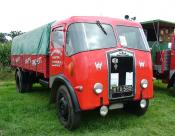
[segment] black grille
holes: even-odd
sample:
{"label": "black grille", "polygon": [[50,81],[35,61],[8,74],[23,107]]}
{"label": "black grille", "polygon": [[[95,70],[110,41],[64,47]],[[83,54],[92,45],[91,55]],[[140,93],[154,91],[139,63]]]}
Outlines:
{"label": "black grille", "polygon": [[[134,95],[134,63],[133,56],[109,56],[109,75],[110,78],[109,83],[109,95],[111,99],[115,99],[131,97]],[[113,78],[114,76],[115,78],[115,79]],[[114,81],[117,80],[119,81]]]}

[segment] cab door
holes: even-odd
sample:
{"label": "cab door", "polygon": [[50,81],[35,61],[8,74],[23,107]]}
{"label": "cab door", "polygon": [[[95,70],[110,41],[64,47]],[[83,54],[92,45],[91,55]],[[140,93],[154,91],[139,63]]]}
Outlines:
{"label": "cab door", "polygon": [[50,66],[49,64],[50,70],[50,78],[54,77],[59,74],[62,74],[63,72],[64,58],[64,54],[63,50],[64,52],[63,46],[64,48],[64,25],[59,25],[61,26],[56,27],[51,30],[51,36],[50,41],[51,39],[50,46],[50,55],[49,53],[50,59],[49,58],[50,62],[49,60]]}

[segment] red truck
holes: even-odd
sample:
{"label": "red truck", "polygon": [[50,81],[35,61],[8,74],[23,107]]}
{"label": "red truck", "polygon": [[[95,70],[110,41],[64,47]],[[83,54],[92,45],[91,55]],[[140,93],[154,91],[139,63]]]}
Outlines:
{"label": "red truck", "polygon": [[175,36],[173,33],[171,36],[171,42],[169,43],[170,47],[170,49],[166,50],[158,51],[156,54],[156,64],[154,66],[154,75],[157,79],[161,79],[162,81],[163,82],[168,84],[167,87],[168,88],[175,87]]}
{"label": "red truck", "polygon": [[108,110],[124,108],[129,108],[137,114],[142,115],[146,112],[149,104],[149,99],[153,98],[153,82],[151,54],[141,25],[137,22],[105,17],[92,17],[76,16],[57,22],[51,23],[17,37],[12,41],[11,58],[11,66],[17,69],[15,75],[17,91],[21,93],[23,92],[30,91],[33,83],[40,83],[51,88],[51,101],[56,102],[59,119],[65,127],[71,130],[75,128],[80,124],[81,116],[81,111],[100,109],[100,114],[103,116],[107,115]]}

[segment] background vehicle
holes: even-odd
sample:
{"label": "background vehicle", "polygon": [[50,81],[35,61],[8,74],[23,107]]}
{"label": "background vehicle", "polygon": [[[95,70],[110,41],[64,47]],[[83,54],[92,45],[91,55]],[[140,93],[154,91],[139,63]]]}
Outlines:
{"label": "background vehicle", "polygon": [[156,79],[161,79],[163,83],[168,83],[168,88],[175,86],[175,54],[174,56],[175,50],[175,23],[165,21],[161,20],[155,20],[151,21],[143,22],[142,25],[147,36],[148,42],[150,46],[152,49],[152,57],[153,63],[154,77],[158,78]]}
{"label": "background vehicle", "polygon": [[143,115],[146,111],[148,107],[149,101],[153,96],[152,66],[151,55],[143,30],[140,24],[132,21],[103,17],[72,17],[65,20],[51,23],[15,38],[13,41],[11,61],[12,66],[16,68],[16,84],[18,92],[24,92],[30,90],[33,83],[38,82],[51,88],[51,100],[56,102],[58,110],[58,116],[62,124],[67,128],[71,130],[77,127],[81,119],[81,111],[91,110],[99,108],[102,116],[107,115],[109,109],[129,108],[138,114]]}

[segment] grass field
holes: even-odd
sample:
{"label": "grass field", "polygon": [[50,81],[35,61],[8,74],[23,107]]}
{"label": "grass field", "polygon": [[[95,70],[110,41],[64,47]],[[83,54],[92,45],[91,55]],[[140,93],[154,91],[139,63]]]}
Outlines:
{"label": "grass field", "polygon": [[70,132],[63,127],[59,122],[56,115],[55,104],[49,105],[49,93],[48,89],[43,88],[38,85],[34,86],[33,92],[26,93],[22,94],[17,93],[15,87],[15,83],[12,77],[5,81],[6,77],[0,79],[0,136],[32,136],[30,135],[39,136],[66,136],[70,135],[79,136],[85,135],[83,136],[147,136],[152,135],[175,136],[175,90],[167,90],[165,85],[160,82],[155,81],[154,85],[155,91],[155,97],[150,102],[150,106],[148,112],[144,116],[140,117],[134,115],[126,112],[122,110],[118,110],[110,111],[108,115],[104,118],[100,116],[98,111],[92,111],[83,113],[83,119],[80,128],[74,131],[75,132]]}

